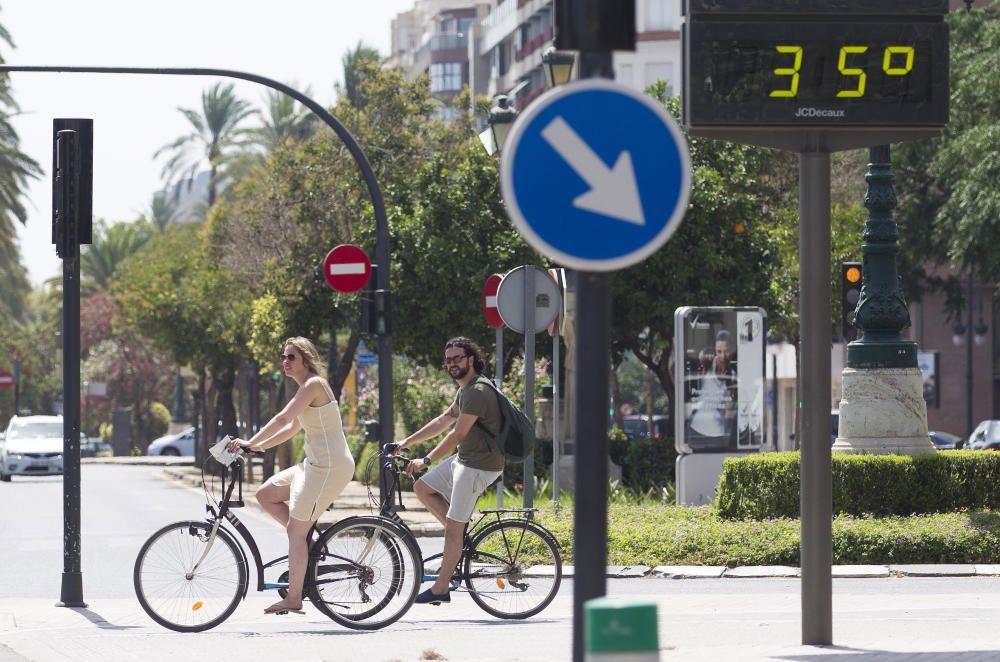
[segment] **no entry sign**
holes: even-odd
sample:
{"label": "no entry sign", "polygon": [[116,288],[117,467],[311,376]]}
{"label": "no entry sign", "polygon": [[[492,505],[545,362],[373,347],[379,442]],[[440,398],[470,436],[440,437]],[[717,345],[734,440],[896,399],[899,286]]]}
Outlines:
{"label": "no entry sign", "polygon": [[0,389],[6,389],[11,388],[14,384],[14,374],[4,371],[0,373]]}
{"label": "no entry sign", "polygon": [[363,288],[368,281],[371,273],[371,263],[366,253],[356,246],[347,244],[335,246],[327,255],[324,264],[324,274],[327,281],[332,288],[340,292],[354,292]]}
{"label": "no entry sign", "polygon": [[488,277],[483,290],[483,310],[488,325],[495,329],[503,328],[504,324],[497,307],[497,294],[502,277],[500,274],[493,274]]}

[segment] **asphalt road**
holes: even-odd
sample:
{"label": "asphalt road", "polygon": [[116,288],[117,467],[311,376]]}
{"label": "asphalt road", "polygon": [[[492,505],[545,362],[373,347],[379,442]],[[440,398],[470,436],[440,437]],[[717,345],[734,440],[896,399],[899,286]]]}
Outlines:
{"label": "asphalt road", "polygon": [[[85,465],[82,471],[82,572],[86,609],[60,609],[53,606],[59,597],[62,567],[62,482],[60,478],[14,479],[13,483],[0,483],[0,662],[83,660],[133,660],[174,662],[195,657],[223,657],[245,660],[297,659],[308,660],[563,660],[569,658],[572,624],[572,581],[565,581],[559,595],[545,612],[525,621],[503,621],[487,616],[465,595],[457,594],[449,606],[414,606],[399,623],[378,632],[344,630],[308,606],[304,616],[265,616],[262,612],[275,596],[252,593],[229,620],[211,631],[192,636],[170,632],[153,623],[141,610],[132,592],[131,573],[136,553],[149,534],[170,521],[203,517],[204,497],[190,489],[158,478],[156,467]],[[1000,659],[1000,577],[936,578],[836,579],[834,585],[834,648],[801,647],[800,582],[796,579],[608,580],[608,594],[651,600],[658,605],[662,660],[818,660],[830,657],[871,660],[934,662]],[[240,512],[267,556],[284,554],[284,531],[254,509]],[[439,546],[439,539],[422,542]]]}

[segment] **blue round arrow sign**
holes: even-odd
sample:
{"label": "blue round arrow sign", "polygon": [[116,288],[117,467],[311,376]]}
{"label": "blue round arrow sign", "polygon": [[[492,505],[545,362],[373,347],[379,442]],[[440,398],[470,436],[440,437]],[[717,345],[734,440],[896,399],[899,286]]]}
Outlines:
{"label": "blue round arrow sign", "polygon": [[657,250],[678,229],[690,197],[691,169],[686,140],[672,117],[656,100],[607,80],[589,79],[564,85],[541,96],[516,120],[502,152],[501,187],[508,213],[520,233],[534,248],[558,263],[584,271],[612,271],[638,263]]}

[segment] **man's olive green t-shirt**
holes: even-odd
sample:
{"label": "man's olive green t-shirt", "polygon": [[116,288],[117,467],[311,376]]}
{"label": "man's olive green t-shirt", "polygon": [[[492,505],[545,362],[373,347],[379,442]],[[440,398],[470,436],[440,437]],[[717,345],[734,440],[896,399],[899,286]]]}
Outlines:
{"label": "man's olive green t-shirt", "polygon": [[501,416],[496,393],[490,385],[474,381],[460,390],[456,398],[459,412],[476,416],[477,420],[458,447],[459,460],[466,466],[484,471],[502,471],[504,467],[504,455],[495,441],[501,426]]}

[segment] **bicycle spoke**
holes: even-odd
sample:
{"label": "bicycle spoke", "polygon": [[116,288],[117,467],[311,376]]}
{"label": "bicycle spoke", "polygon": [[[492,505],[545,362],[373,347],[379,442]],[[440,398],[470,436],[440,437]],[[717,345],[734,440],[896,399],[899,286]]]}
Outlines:
{"label": "bicycle spoke", "polygon": [[[489,613],[501,618],[526,618],[544,609],[554,597],[561,581],[561,560],[551,540],[538,529],[522,520],[505,520],[484,529],[473,542],[473,551],[466,555],[464,570],[466,584],[474,601]],[[554,568],[551,575],[531,571],[540,565]]]}

